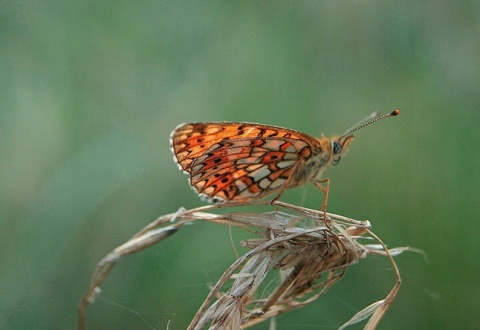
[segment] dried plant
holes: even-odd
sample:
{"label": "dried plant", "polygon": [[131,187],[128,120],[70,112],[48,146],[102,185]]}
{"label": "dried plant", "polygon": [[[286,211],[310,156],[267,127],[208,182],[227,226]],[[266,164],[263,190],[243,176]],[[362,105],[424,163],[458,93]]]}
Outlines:
{"label": "dried plant", "polygon": [[[389,258],[395,273],[395,283],[387,297],[372,304],[356,314],[347,322],[341,328],[357,323],[370,317],[364,329],[374,329],[389,307],[400,287],[400,274],[392,257],[408,249],[402,248],[388,250],[384,244],[372,231],[369,221],[359,221],[330,213],[325,220],[323,211],[317,211],[275,201],[275,211],[259,213],[239,212],[224,214],[210,213],[216,209],[227,207],[233,208],[247,205],[242,203],[206,206],[190,210],[181,209],[175,213],[162,216],[147,226],[125,243],[113,250],[97,264],[88,290],[79,304],[79,329],[85,329],[85,311],[87,306],[94,301],[100,291],[99,287],[115,264],[123,256],[138,252],[174,234],[186,223],[200,220],[247,228],[255,228],[262,238],[245,240],[240,243],[250,250],[234,262],[224,273],[213,287],[187,329],[243,329],[294,309],[305,306],[321,296],[344,275],[348,267],[369,254],[383,254]],[[265,283],[268,273],[278,273],[280,280],[274,285]],[[375,240],[380,244],[364,244],[360,242]],[[269,203],[249,203],[248,206],[259,205],[269,205]]]}

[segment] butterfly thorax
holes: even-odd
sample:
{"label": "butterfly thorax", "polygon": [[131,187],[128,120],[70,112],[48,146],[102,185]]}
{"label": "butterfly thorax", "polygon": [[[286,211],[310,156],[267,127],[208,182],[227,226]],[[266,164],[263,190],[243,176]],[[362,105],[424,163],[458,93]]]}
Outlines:
{"label": "butterfly thorax", "polygon": [[325,172],[332,164],[332,153],[331,142],[327,137],[323,137],[318,139],[312,147],[311,155],[308,155],[308,157],[302,157],[302,164],[299,164],[291,181],[288,187],[295,187],[300,185],[313,179],[317,179],[321,177]]}

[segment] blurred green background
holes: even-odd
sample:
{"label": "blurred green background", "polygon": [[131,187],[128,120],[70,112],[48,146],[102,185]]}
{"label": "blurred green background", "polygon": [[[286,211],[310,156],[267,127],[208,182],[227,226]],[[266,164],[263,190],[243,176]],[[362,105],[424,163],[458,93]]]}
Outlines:
{"label": "blurred green background", "polygon": [[[402,288],[380,327],[386,329],[480,328],[480,242],[478,238],[480,146],[480,3],[476,1],[362,1],[185,2],[181,1],[22,1],[0,3],[0,76],[1,90],[0,127],[0,329],[75,329],[77,304],[86,289],[97,261],[159,215],[202,205],[172,161],[167,137],[180,122],[234,120],[280,125],[314,135],[341,133],[373,110],[385,113],[398,107],[402,114],[358,132],[348,154],[327,176],[331,179],[329,211],[358,219],[370,219],[375,233],[391,247],[409,245],[427,251],[428,265],[420,254],[406,253],[396,258],[403,278]],[[209,290],[205,284],[212,283],[235,258],[227,228],[198,222],[151,249],[124,259],[112,272],[95,304],[87,310],[88,329],[184,329]],[[391,267],[384,257],[371,256],[349,269],[346,276],[323,297],[309,306],[278,317],[277,329],[335,329],[357,311],[386,295],[395,281]],[[323,195],[310,184],[284,193],[282,200],[317,209]],[[252,234],[234,231],[237,240]],[[255,328],[268,329],[268,323]]]}

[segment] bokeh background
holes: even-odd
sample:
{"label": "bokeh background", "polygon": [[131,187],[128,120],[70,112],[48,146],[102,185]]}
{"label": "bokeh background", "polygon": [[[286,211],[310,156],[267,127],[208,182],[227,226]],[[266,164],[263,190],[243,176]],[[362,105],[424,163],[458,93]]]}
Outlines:
{"label": "bokeh background", "polygon": [[[391,247],[408,245],[427,251],[429,263],[419,254],[406,253],[396,258],[403,278],[401,290],[380,326],[385,329],[474,329],[480,326],[480,243],[479,236],[480,104],[480,5],[479,1],[268,1],[260,2],[146,1],[39,1],[1,2],[0,7],[0,243],[0,329],[75,329],[77,304],[86,289],[97,261],[159,215],[202,205],[172,161],[168,140],[171,130],[181,122],[233,120],[281,125],[313,135],[340,133],[373,111],[387,112],[400,108],[401,116],[387,119],[357,133],[347,157],[327,173],[331,181],[329,211],[358,219],[370,219],[377,234]],[[226,227],[196,223],[147,251],[125,258],[112,272],[95,304],[88,308],[87,323],[89,329],[184,329],[214,282],[235,257]],[[323,297],[309,306],[278,317],[277,329],[335,329],[362,308],[386,295],[394,281],[393,271],[384,257],[372,256],[349,269],[346,276]],[[282,200],[318,209],[322,194],[311,185],[286,192]],[[234,238],[252,237],[247,233],[233,231]],[[268,323],[255,328],[268,329]]]}

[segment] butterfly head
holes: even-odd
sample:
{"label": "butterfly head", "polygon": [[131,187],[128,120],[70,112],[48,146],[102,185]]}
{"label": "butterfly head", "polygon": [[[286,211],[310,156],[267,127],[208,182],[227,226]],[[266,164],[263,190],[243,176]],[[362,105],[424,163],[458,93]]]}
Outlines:
{"label": "butterfly head", "polygon": [[347,151],[350,144],[353,140],[353,134],[350,134],[350,135],[338,137],[331,138],[332,165],[337,165],[342,157],[346,152]]}

